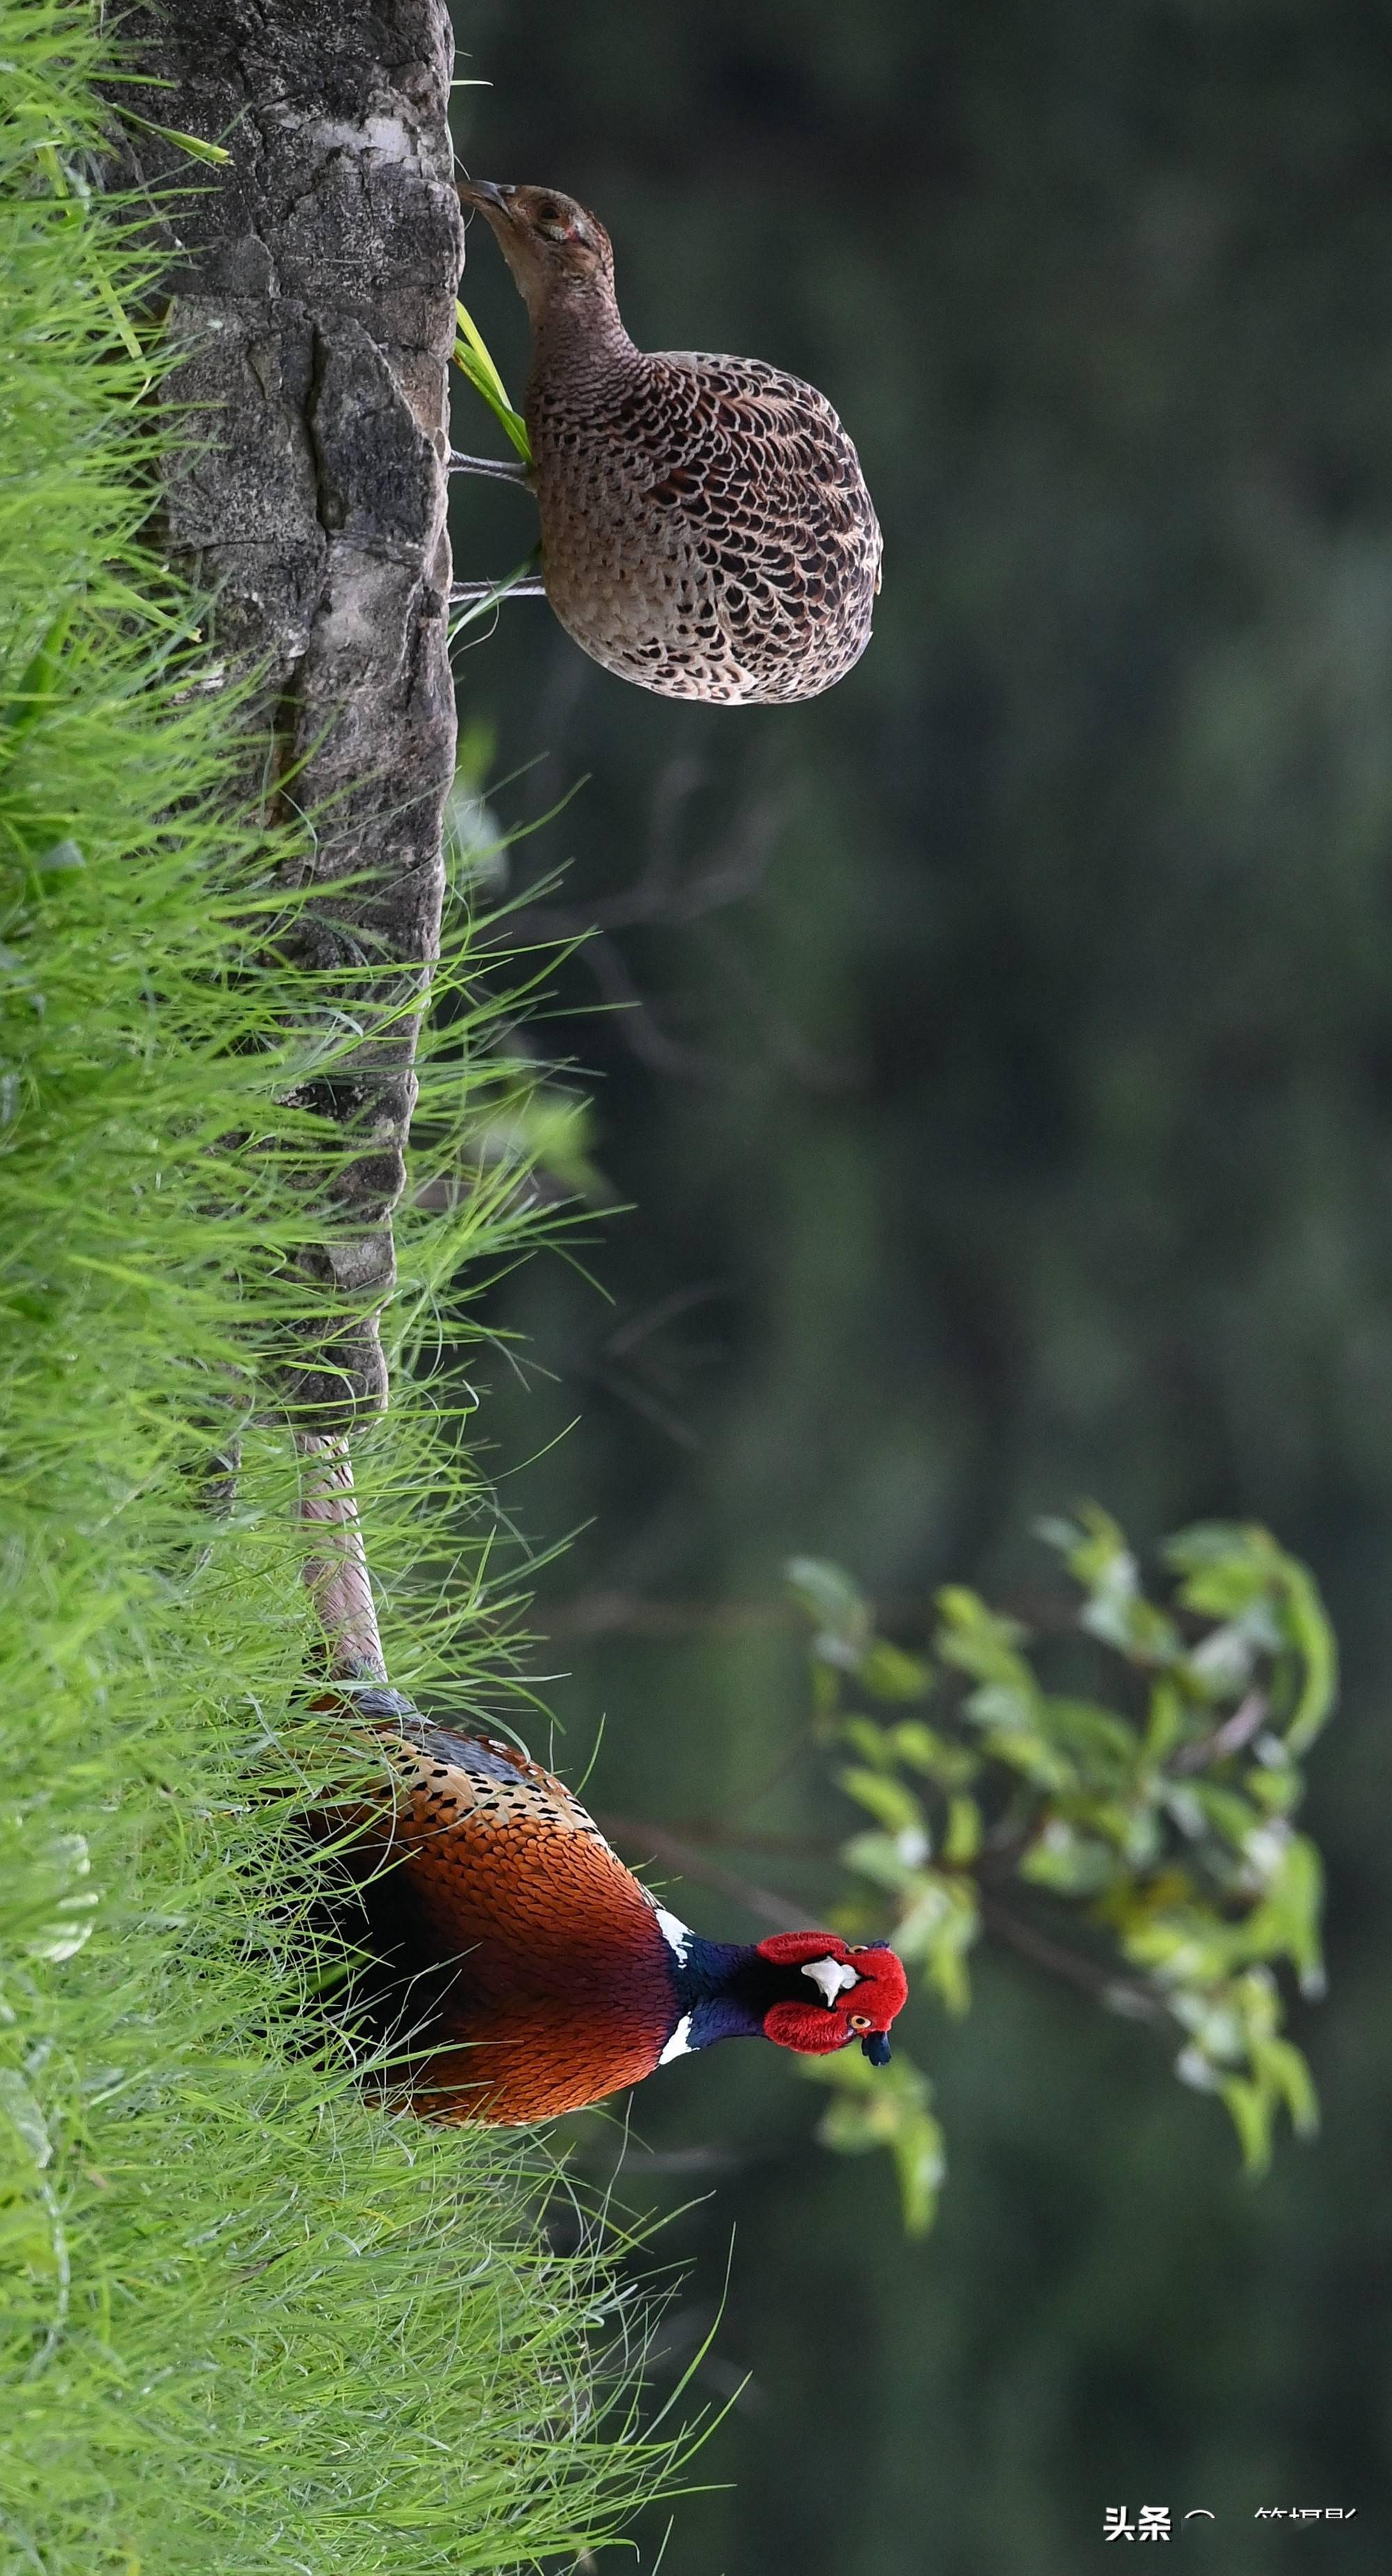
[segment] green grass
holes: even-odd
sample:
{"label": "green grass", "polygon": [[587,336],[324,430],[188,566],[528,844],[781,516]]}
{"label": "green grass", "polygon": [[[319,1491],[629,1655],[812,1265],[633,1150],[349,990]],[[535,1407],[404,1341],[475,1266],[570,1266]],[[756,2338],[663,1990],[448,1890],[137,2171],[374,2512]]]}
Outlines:
{"label": "green grass", "polygon": [[[0,149],[0,2127],[0,2570],[483,2571],[527,2564],[607,2536],[676,2463],[633,2429],[642,2334],[591,2225],[564,2259],[550,2249],[541,2213],[554,2179],[524,2141],[390,2121],[364,2101],[322,2003],[335,1963],[311,1916],[312,1872],[294,1822],[343,1752],[294,1699],[309,1644],[293,1539],[294,1467],[265,1376],[306,1312],[292,1263],[338,1141],[288,1101],[297,1077],[345,1041],[332,993],[310,973],[264,962],[285,848],[228,806],[237,710],[202,689],[197,609],[141,548],[152,461],[151,356],[133,354],[130,322],[149,263],[89,184],[100,175],[92,19],[59,0],[0,0],[6,102]],[[438,1357],[469,1338],[460,1273],[517,1257],[529,1225],[518,1172],[486,1150],[478,937],[457,923],[442,986],[452,1003],[423,1046],[422,1165],[473,1176],[457,1213],[402,1221],[402,1292],[390,1319],[395,1402],[358,1457],[394,1678],[442,1706],[504,1714],[516,1697],[496,1515],[467,1457],[467,1394]],[[208,1458],[239,1427],[245,1458],[230,1512],[208,1511]]]}

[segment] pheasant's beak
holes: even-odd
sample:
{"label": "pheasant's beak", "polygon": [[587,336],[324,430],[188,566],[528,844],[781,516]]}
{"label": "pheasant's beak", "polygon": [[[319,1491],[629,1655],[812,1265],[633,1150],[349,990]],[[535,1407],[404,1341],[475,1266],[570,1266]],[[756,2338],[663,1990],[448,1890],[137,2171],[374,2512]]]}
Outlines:
{"label": "pheasant's beak", "polygon": [[505,215],[510,212],[509,201],[517,192],[514,185],[475,180],[458,180],[458,193],[462,203],[488,213]]}
{"label": "pheasant's beak", "polygon": [[888,2036],[884,2032],[867,2035],[861,2042],[862,2053],[873,2067],[882,2067],[890,2062],[892,2053]]}

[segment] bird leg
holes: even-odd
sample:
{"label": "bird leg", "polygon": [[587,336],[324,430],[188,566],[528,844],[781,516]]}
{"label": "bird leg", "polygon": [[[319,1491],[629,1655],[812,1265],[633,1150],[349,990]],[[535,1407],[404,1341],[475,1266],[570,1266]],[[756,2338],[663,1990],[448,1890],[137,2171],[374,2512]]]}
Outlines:
{"label": "bird leg", "polygon": [[328,1642],[334,1679],[386,1682],[386,1670],[354,1492],[350,1454],[346,1437],[296,1434],[296,1447],[304,1463],[299,1518],[324,1533],[304,1562],[302,1573]]}
{"label": "bird leg", "polygon": [[452,585],[449,597],[451,605],[495,599],[501,604],[504,599],[517,598],[545,597],[545,583],[540,575],[525,575],[517,579],[500,583],[484,581]]}
{"label": "bird leg", "polygon": [[446,472],[469,472],[484,476],[516,482],[525,482],[530,469],[521,459],[514,461],[481,458],[450,450],[446,463]]}

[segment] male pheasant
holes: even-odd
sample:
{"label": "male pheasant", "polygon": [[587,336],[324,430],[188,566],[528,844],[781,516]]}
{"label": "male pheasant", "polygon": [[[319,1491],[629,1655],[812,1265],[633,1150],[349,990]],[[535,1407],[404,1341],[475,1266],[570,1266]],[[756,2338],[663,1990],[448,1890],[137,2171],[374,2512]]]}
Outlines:
{"label": "male pheasant", "polygon": [[375,1958],[394,1981],[392,2018],[413,2044],[405,2091],[416,2110],[441,2121],[529,2122],[590,2105],[677,2057],[729,2036],[759,2036],[818,2055],[859,2041],[873,2064],[889,2059],[887,2030],[907,1997],[903,1967],[885,1944],[850,1945],[833,1933],[797,1932],[742,1946],[708,1942],[687,1929],[630,1874],[571,1792],[522,1753],[500,1741],[431,1724],[389,1687],[345,1437],[298,1433],[304,1467],[299,1512],[311,1542],[302,1571],[329,1650],[329,1687],[318,1705],[350,1707],[383,1756],[382,1783],[354,1813],[323,1816],[359,1886]]}
{"label": "male pheasant", "polygon": [[[612,248],[602,223],[572,198],[539,187],[460,182],[461,202],[485,214],[530,312],[534,351],[523,407],[533,455],[530,471],[452,455],[451,465],[528,480],[540,504],[542,576],[539,586],[573,640],[608,670],[663,696],[722,704],[787,703],[816,696],[844,677],[866,648],[880,575],[882,537],[854,446],[828,401],[806,382],[758,360],[684,352],[642,353],[627,335],[616,304]],[[456,598],[484,596],[487,584],[457,590]]]}
{"label": "male pheasant", "polygon": [[393,1777],[357,1819],[363,1833],[348,1845],[378,1947],[397,1982],[399,2022],[412,2044],[403,2090],[415,2110],[439,2121],[531,2122],[591,2105],[680,2056],[733,2036],[761,2036],[801,2053],[826,2054],[858,2041],[875,2066],[889,2060],[888,2030],[907,1996],[904,1968],[884,1943],[854,1944],[822,1931],[781,1933],[751,1945],[712,1943],[689,1930],[639,1883],[566,1787],[511,1745],[427,1723],[402,1696],[372,1683],[353,1690],[354,1709],[372,1727]]}

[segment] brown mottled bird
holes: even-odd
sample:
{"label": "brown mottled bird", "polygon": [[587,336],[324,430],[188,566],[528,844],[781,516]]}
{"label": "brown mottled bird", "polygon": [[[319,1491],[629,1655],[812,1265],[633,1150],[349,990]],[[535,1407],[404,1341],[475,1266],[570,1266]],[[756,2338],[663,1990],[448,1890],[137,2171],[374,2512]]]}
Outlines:
{"label": "brown mottled bird", "polygon": [[[882,537],[854,446],[827,399],[802,380],[755,359],[636,349],[616,306],[612,246],[601,222],[572,198],[540,187],[460,182],[461,202],[485,214],[532,318],[533,356],[523,407],[533,455],[531,470],[453,456],[451,465],[529,481],[540,507],[542,588],[563,627],[604,668],[664,696],[721,704],[788,703],[818,695],[844,676],[866,647],[880,574]],[[455,597],[483,597],[487,585],[466,585]]]}

